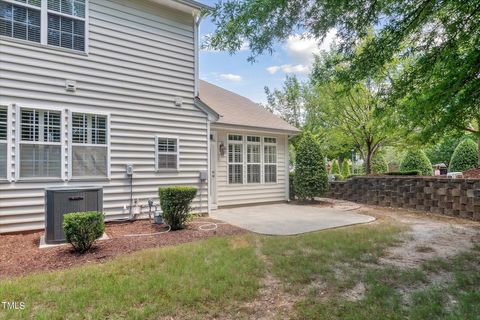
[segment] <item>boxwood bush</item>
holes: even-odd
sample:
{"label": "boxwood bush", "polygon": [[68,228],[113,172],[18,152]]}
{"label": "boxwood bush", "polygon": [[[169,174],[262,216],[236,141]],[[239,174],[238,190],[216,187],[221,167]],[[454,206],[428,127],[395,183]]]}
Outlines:
{"label": "boxwood bush", "polygon": [[174,186],[170,187],[163,187],[159,188],[160,205],[163,212],[162,216],[164,220],[171,228],[171,230],[177,230],[185,228],[185,224],[188,220],[190,216],[191,204],[197,192],[197,189],[187,186]]}
{"label": "boxwood bush", "polygon": [[400,167],[400,171],[404,172],[409,171],[420,171],[422,175],[427,176],[432,176],[433,174],[432,164],[424,152],[421,150],[415,149],[417,150],[412,150],[408,151],[401,163]]}
{"label": "boxwood bush", "polygon": [[73,246],[74,250],[80,253],[85,253],[90,249],[95,241],[103,235],[105,229],[104,216],[101,212],[92,211],[90,212],[83,212],[71,213],[64,215],[63,227],[66,238],[67,241]]}
{"label": "boxwood bush", "polygon": [[297,147],[297,151],[295,173],[294,183],[295,193],[299,200],[303,201],[309,199],[314,199],[314,197],[321,196],[328,190],[328,177],[320,144],[316,138],[311,133],[307,132],[303,136],[299,142]]}
{"label": "boxwood bush", "polygon": [[454,152],[450,161],[449,172],[461,172],[466,171],[470,169],[478,167],[478,146],[473,140],[469,139],[465,139],[455,148]]}

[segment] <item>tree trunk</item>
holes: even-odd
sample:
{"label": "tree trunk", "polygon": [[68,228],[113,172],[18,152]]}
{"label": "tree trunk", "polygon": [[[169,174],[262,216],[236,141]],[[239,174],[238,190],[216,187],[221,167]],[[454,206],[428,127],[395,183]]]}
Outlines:
{"label": "tree trunk", "polygon": [[373,156],[373,152],[372,147],[370,143],[367,143],[367,153],[365,161],[365,174],[367,175],[371,174],[371,161]]}

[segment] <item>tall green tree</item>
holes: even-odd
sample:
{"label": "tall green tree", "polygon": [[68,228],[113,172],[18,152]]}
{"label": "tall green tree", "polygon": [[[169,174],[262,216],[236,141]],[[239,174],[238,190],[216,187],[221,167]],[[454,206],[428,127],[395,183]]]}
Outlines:
{"label": "tall green tree", "polygon": [[356,82],[355,86],[347,86],[336,76],[338,69],[342,67],[331,62],[337,57],[333,54],[322,54],[316,61],[311,77],[312,85],[316,93],[316,99],[310,99],[306,105],[306,127],[313,127],[318,126],[327,133],[327,137],[341,137],[342,140],[355,145],[365,163],[365,169],[367,174],[371,173],[371,161],[378,150],[383,146],[391,144],[394,140],[397,128],[395,124],[395,114],[384,111],[384,105],[379,96],[380,83],[373,80]]}
{"label": "tall green tree", "polygon": [[295,127],[300,128],[303,122],[303,114],[302,87],[295,75],[287,75],[286,79],[281,90],[277,89],[272,90],[265,86],[265,92],[267,96],[267,104],[263,106],[273,113],[278,115],[283,119]]}
{"label": "tall green tree", "polygon": [[[360,81],[382,73],[391,85],[384,93],[390,106],[401,112],[404,122],[409,123],[411,130],[419,131],[424,141],[440,136],[451,130],[463,130],[474,134],[480,145],[480,76],[480,0],[374,0],[291,0],[287,1],[273,0],[227,0],[218,3],[210,12],[216,30],[206,43],[210,47],[231,52],[238,51],[246,41],[251,49],[251,62],[265,52],[271,53],[276,43],[301,30],[309,37],[321,40],[333,29],[337,31],[339,50],[342,54],[342,61],[348,61],[348,68],[343,74],[344,78],[354,86]],[[400,57],[407,58],[392,75],[385,67]],[[356,47],[360,39],[367,37],[371,30],[375,30],[360,52]]]}

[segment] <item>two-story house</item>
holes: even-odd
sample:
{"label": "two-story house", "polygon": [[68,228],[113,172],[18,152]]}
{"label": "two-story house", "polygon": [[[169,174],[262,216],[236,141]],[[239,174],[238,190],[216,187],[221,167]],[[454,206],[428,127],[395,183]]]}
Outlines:
{"label": "two-story house", "polygon": [[[189,0],[0,0],[0,233],[44,228],[44,189],[56,186],[102,186],[104,190],[104,209],[107,219],[125,218],[131,211],[130,194],[134,200],[136,213],[144,212],[148,198],[158,200],[158,188],[167,185],[191,185],[199,190],[193,205],[196,211],[205,212],[217,206],[284,200],[288,198],[288,136],[298,131],[244,98],[198,80],[198,26],[202,4]],[[262,115],[262,122],[258,123],[247,117],[236,119],[235,112],[242,108],[248,108],[250,116]],[[130,163],[134,169],[131,186],[125,169]],[[200,179],[200,172],[208,172],[208,181]],[[197,92],[205,86],[205,94]],[[224,102],[233,99],[234,104]]]}

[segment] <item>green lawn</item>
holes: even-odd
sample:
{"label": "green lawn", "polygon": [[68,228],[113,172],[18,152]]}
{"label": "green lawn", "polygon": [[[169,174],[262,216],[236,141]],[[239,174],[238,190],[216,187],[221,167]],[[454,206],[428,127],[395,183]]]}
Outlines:
{"label": "green lawn", "polygon": [[[430,261],[415,269],[398,269],[377,264],[386,247],[398,244],[398,236],[407,227],[382,222],[373,224],[344,228],[292,237],[266,237],[251,235],[215,238],[174,247],[146,250],[102,264],[95,264],[69,270],[28,276],[0,282],[0,301],[25,301],[28,307],[22,311],[0,311],[0,318],[75,319],[79,318],[100,319],[155,319],[165,316],[200,319],[219,317],[246,318],[254,316],[255,310],[249,310],[244,306],[258,297],[263,279],[267,271],[282,283],[286,293],[299,297],[290,316],[301,319],[480,319],[480,246],[447,261],[439,259]],[[365,290],[357,300],[347,299],[344,293],[356,287],[360,282]],[[431,279],[436,276],[450,281],[431,284]]]}

